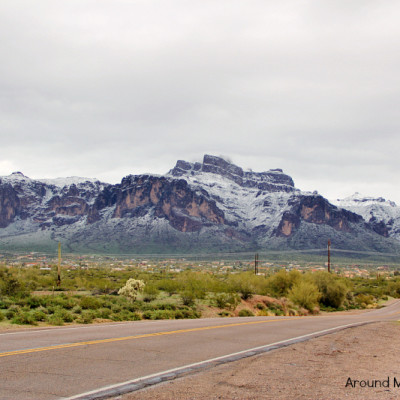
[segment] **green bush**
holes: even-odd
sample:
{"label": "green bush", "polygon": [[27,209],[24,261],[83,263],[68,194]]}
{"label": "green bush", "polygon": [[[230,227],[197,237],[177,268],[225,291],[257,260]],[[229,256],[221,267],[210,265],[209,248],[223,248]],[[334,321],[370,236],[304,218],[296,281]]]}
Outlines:
{"label": "green bush", "polygon": [[263,303],[257,303],[256,306],[259,310],[265,310],[266,307],[265,306]]}
{"label": "green bush", "polygon": [[304,281],[300,281],[300,282],[293,286],[289,291],[288,296],[294,303],[299,305],[305,308],[310,311],[313,311],[316,306],[318,305],[318,301],[321,296],[317,286],[311,282]]}
{"label": "green bush", "polygon": [[2,321],[6,318],[5,317],[4,313],[0,311],[0,321]]}
{"label": "green bush", "polygon": [[240,297],[238,294],[234,293],[217,293],[219,294],[214,294],[213,299],[212,299],[214,304],[219,308],[225,308],[234,311],[240,302]]}
{"label": "green bush", "polygon": [[102,306],[101,302],[98,298],[90,296],[86,296],[81,298],[80,305],[82,308],[83,309],[87,309],[96,310]]}
{"label": "green bush", "polygon": [[11,321],[14,324],[24,324],[37,325],[37,323],[33,317],[29,312],[25,312],[21,311],[14,315]]}
{"label": "green bush", "polygon": [[111,307],[111,311],[115,314],[116,314],[122,311],[122,306],[118,304],[113,304]]}
{"label": "green bush", "polygon": [[247,309],[244,309],[240,310],[238,314],[240,318],[241,317],[245,317],[254,316],[254,314],[251,310]]}
{"label": "green bush", "polygon": [[112,313],[111,309],[107,308],[101,308],[97,310],[96,315],[97,318],[110,319],[110,317]]}
{"label": "green bush", "polygon": [[0,299],[0,309],[7,309],[13,304],[15,303],[10,299],[8,297],[4,297],[6,298]]}
{"label": "green bush", "polygon": [[56,311],[54,315],[57,317],[59,316],[63,321],[69,323],[74,321],[74,314],[71,312],[67,310],[63,309],[60,309]]}
{"label": "green bush", "polygon": [[78,305],[77,305],[73,307],[71,311],[76,314],[81,314],[82,312],[82,307]]}
{"label": "green bush", "polygon": [[157,286],[159,290],[162,290],[166,292],[171,296],[174,294],[178,293],[178,292],[180,288],[180,284],[176,280],[170,279],[164,279],[157,282]]}
{"label": "green bush", "polygon": [[19,279],[12,273],[6,270],[0,270],[0,294],[4,296],[17,297],[22,297],[27,294],[27,290],[23,282]]}
{"label": "green bush", "polygon": [[21,308],[18,306],[14,304],[13,304],[6,310],[5,314],[6,318],[10,320],[18,313],[21,311]]}
{"label": "green bush", "polygon": [[342,306],[348,292],[348,288],[345,284],[332,274],[323,271],[308,275],[317,286],[320,293],[321,293],[320,302],[324,305],[328,307],[338,308]]}
{"label": "green bush", "polygon": [[247,273],[233,274],[228,277],[227,283],[230,293],[238,293],[243,300],[246,300],[252,297],[255,292],[255,286],[254,282],[258,279],[251,273],[245,272]]}
{"label": "green bush", "polygon": [[51,325],[57,326],[61,326],[64,325],[64,322],[61,316],[54,314],[47,316],[47,322]]}
{"label": "green bush", "polygon": [[88,324],[92,323],[95,316],[94,317],[93,311],[89,310],[83,310],[76,322],[83,324]]}
{"label": "green bush", "polygon": [[275,274],[268,278],[267,283],[268,290],[272,295],[276,297],[280,297],[287,296],[290,290],[295,284],[299,283],[302,278],[302,274],[296,270],[291,270],[289,273],[282,269]]}
{"label": "green bush", "polygon": [[157,298],[159,293],[159,289],[153,284],[146,284],[143,291],[143,299],[145,302],[149,302],[153,301]]}
{"label": "green bush", "polygon": [[180,293],[180,295],[183,305],[188,306],[194,306],[195,304],[196,297],[194,292],[188,289]]}
{"label": "green bush", "polygon": [[39,321],[41,322],[46,321],[47,315],[45,312],[38,308],[34,310],[31,313],[32,316],[35,321]]}
{"label": "green bush", "polygon": [[364,308],[369,305],[373,304],[374,300],[374,298],[372,295],[362,294],[357,294],[359,295],[355,296],[355,302],[360,306]]}
{"label": "green bush", "polygon": [[229,317],[231,315],[230,312],[226,311],[223,311],[217,314],[220,315],[222,317]]}

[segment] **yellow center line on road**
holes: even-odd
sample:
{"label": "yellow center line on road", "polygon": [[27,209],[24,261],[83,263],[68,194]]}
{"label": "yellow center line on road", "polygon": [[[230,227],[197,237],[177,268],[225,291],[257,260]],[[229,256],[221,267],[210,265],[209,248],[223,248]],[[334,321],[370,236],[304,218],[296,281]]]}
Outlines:
{"label": "yellow center line on road", "polygon": [[194,328],[160,332],[137,335],[124,337],[94,340],[82,342],[71,343],[38,348],[12,351],[0,353],[0,357],[4,357],[16,355],[27,354],[46,351],[61,349],[84,346],[130,340],[151,337],[168,335],[192,332],[209,330],[233,327],[251,325],[273,322],[278,322],[290,320],[301,319],[305,317],[292,317],[288,318],[270,320],[256,321],[221,325]]}

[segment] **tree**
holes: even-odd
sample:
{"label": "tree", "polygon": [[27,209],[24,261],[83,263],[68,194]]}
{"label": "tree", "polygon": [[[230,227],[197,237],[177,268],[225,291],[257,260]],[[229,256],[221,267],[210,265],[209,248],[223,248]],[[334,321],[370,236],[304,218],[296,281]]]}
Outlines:
{"label": "tree", "polygon": [[131,278],[129,279],[128,279],[126,283],[118,292],[119,295],[121,295],[125,296],[129,298],[133,301],[135,300],[139,292],[143,290],[145,286],[145,284],[142,280],[138,280]]}

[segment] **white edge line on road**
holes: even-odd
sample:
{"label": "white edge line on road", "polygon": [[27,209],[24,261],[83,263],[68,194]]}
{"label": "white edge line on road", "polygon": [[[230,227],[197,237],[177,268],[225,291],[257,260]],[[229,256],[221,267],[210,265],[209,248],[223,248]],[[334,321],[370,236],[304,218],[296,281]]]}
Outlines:
{"label": "white edge line on road", "polygon": [[311,336],[320,335],[336,330],[340,330],[351,327],[365,324],[370,322],[363,321],[361,322],[343,325],[323,330],[292,338],[260,346],[234,353],[213,358],[167,370],[159,372],[138,378],[132,380],[119,383],[76,395],[67,398],[63,397],[60,399],[65,400],[74,400],[83,399],[91,395],[100,394],[103,392],[115,389],[122,386],[131,385],[160,376],[195,367],[197,367],[217,361],[234,357],[260,350],[294,341],[297,341]]}

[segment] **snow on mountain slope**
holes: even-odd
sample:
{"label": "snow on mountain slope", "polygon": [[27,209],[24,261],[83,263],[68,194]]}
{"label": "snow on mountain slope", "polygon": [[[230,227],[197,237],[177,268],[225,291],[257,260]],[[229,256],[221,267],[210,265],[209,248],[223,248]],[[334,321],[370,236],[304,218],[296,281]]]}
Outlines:
{"label": "snow on mountain slope", "polygon": [[189,175],[184,177],[191,186],[196,190],[205,189],[214,201],[216,201],[217,205],[224,213],[228,221],[233,222],[238,222],[241,229],[252,229],[261,225],[266,225],[275,228],[279,223],[282,217],[283,212],[290,208],[287,201],[293,196],[293,193],[281,192],[269,192],[243,187],[227,178],[218,174],[200,172],[193,176]]}
{"label": "snow on mountain slope", "polygon": [[360,215],[368,222],[376,226],[380,224],[383,226],[383,223],[387,227],[389,236],[400,240],[400,208],[395,202],[387,200],[381,197],[375,198],[361,195],[360,193],[356,192],[357,193],[343,199],[338,199],[331,202],[341,208],[351,211]]}
{"label": "snow on mountain slope", "polygon": [[17,171],[7,176],[0,176],[0,180],[11,184],[20,183],[25,183],[39,182],[43,183],[47,185],[56,186],[62,188],[66,186],[87,184],[87,182],[94,183],[99,182],[99,180],[94,178],[89,178],[73,176],[72,177],[56,178],[49,179],[45,178],[41,179],[32,179],[26,176],[21,172]]}
{"label": "snow on mountain slope", "polygon": [[96,180],[76,177],[33,180],[18,172],[0,178],[0,248],[42,247],[53,246],[60,240],[70,251],[135,252],[251,251],[255,249],[289,249],[322,248],[330,238],[338,248],[392,251],[399,244],[389,236],[400,238],[400,212],[396,204],[379,199],[367,199],[355,196],[337,202],[338,208],[316,193],[303,192],[296,188],[292,179],[279,168],[261,172],[246,171],[220,157],[205,154],[202,162],[191,163],[180,159],[166,175],[145,174],[125,176],[117,185],[102,183]]}
{"label": "snow on mountain slope", "polygon": [[[5,202],[2,206],[3,215],[0,215],[0,226],[4,228],[11,222],[26,221],[21,225],[29,226],[31,231],[34,226],[42,228],[54,224],[59,225],[63,221],[69,223],[73,223],[85,217],[85,213],[89,206],[92,205],[100,192],[107,185],[96,180],[77,177],[50,179],[42,179],[38,180],[32,179],[19,172],[15,172],[8,176],[1,176],[0,179],[1,196]],[[0,232],[1,236],[6,232]]]}
{"label": "snow on mountain slope", "polygon": [[264,172],[245,171],[241,168],[219,157],[209,155],[205,155],[202,163],[198,162],[194,163],[179,160],[174,168],[166,176],[183,178],[197,191],[205,190],[217,204],[218,208],[223,211],[227,220],[237,225],[239,229],[243,229],[248,231],[261,226],[265,227],[270,233],[278,226],[282,218],[283,213],[291,208],[289,199],[302,193],[294,187],[293,179],[280,169],[274,169]]}

